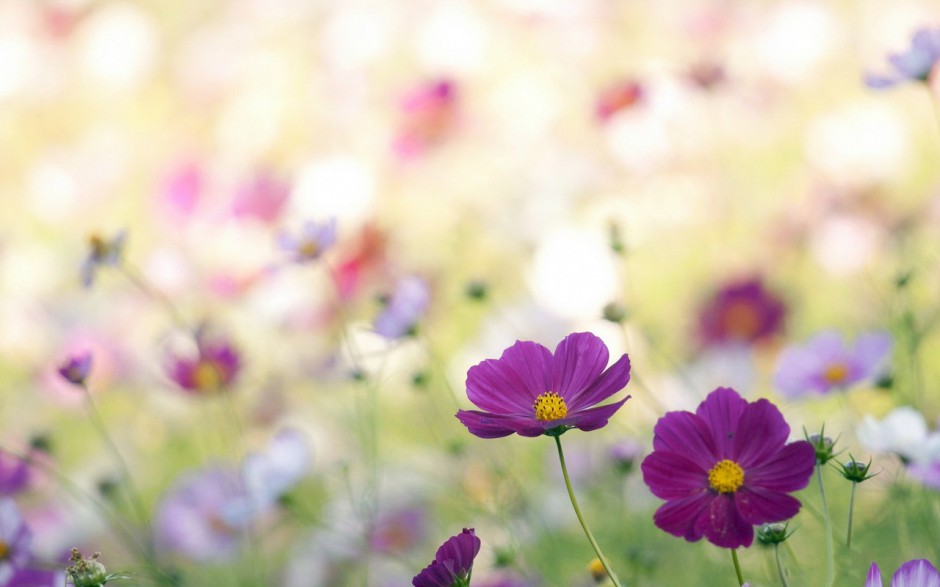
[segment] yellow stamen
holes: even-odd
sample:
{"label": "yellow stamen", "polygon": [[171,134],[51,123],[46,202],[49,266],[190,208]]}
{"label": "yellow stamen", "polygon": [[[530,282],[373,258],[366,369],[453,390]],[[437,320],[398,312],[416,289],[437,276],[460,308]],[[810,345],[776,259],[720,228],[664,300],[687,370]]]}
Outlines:
{"label": "yellow stamen", "polygon": [[195,388],[202,391],[215,391],[222,385],[222,375],[216,364],[211,361],[205,360],[200,360],[194,368],[192,377]]}
{"label": "yellow stamen", "polygon": [[758,311],[753,304],[743,301],[736,301],[730,303],[726,308],[722,316],[722,323],[726,331],[730,336],[741,339],[747,339],[757,334],[760,328],[761,321],[761,317]]}
{"label": "yellow stamen", "polygon": [[0,540],[0,561],[7,559],[10,553],[10,548],[8,544],[4,541]]}
{"label": "yellow stamen", "polygon": [[823,373],[823,377],[825,381],[832,385],[837,385],[845,381],[848,375],[848,369],[846,365],[842,363],[834,363],[828,366],[827,366]]}
{"label": "yellow stamen", "polygon": [[745,473],[743,468],[738,464],[728,459],[723,459],[716,464],[708,473],[708,479],[710,487],[720,493],[733,493],[743,485]]}
{"label": "yellow stamen", "polygon": [[308,258],[312,258],[316,256],[319,251],[319,247],[317,243],[313,240],[305,240],[299,247],[298,252],[301,257]]}
{"label": "yellow stamen", "polygon": [[554,421],[567,417],[567,407],[563,398],[552,390],[541,394],[537,397],[533,405],[535,412],[536,419],[540,421]]}

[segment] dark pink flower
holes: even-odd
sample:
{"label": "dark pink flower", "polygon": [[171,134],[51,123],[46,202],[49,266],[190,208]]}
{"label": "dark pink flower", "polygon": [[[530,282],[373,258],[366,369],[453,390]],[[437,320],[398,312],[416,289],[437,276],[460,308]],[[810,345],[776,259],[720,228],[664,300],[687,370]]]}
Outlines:
{"label": "dark pink flower", "polygon": [[631,108],[641,101],[644,93],[641,85],[633,79],[626,79],[611,85],[602,90],[598,96],[595,108],[596,115],[600,121],[605,122],[621,111]]}
{"label": "dark pink flower", "polygon": [[815,452],[812,445],[804,440],[786,444],[790,429],[779,410],[765,398],[749,404],[731,388],[718,388],[710,393],[695,412],[670,412],[660,419],[654,429],[653,451],[641,464],[644,480],[654,495],[668,501],[654,513],[654,522],[663,531],[695,542],[704,536],[710,542],[725,549],[751,545],[754,536],[753,525],[788,520],[800,510],[800,501],[787,494],[806,487],[815,467]]}
{"label": "dark pink flower", "polygon": [[412,583],[414,587],[453,587],[457,585],[467,585],[468,578],[472,570],[473,562],[481,547],[481,542],[472,529],[464,528],[461,533],[446,540],[437,550],[434,561],[413,578]]}
{"label": "dark pink flower", "polygon": [[699,315],[700,334],[705,344],[744,343],[754,343],[767,339],[781,331],[785,314],[785,306],[779,297],[765,288],[761,278],[748,278],[743,280],[731,282],[723,286],[706,302]]}
{"label": "dark pink flower", "polygon": [[610,418],[630,397],[602,406],[595,405],[624,388],[630,377],[630,362],[626,353],[608,369],[609,351],[601,339],[590,333],[573,333],[559,343],[554,354],[542,345],[528,341],[519,341],[504,351],[499,360],[488,359],[471,368],[467,375],[467,393],[470,400],[482,410],[459,410],[456,415],[471,433],[482,438],[498,438],[514,433],[531,437],[547,434],[559,434],[573,427],[588,431],[604,427]]}
{"label": "dark pink flower", "polygon": [[241,356],[232,344],[226,340],[207,341],[200,336],[197,346],[197,354],[193,357],[173,356],[168,368],[170,378],[186,391],[196,395],[211,395],[230,388],[241,369]]}

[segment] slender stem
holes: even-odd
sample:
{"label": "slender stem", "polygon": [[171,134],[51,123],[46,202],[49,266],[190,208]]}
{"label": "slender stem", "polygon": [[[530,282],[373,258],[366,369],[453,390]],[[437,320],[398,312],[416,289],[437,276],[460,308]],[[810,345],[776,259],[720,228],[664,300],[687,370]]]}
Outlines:
{"label": "slender stem", "polygon": [[739,587],[744,585],[744,581],[737,554],[737,550],[733,548],[731,551],[732,559]]}
{"label": "slender stem", "polygon": [[848,520],[846,540],[846,548],[849,549],[851,545],[853,519],[854,503],[855,494],[857,483],[853,481],[851,489],[848,516]]}
{"label": "slender stem", "polygon": [[602,552],[585,521],[577,502],[570,479],[566,465],[561,443],[560,436],[554,436],[557,448],[561,468],[566,486],[572,506],[586,536],[608,576],[616,587],[623,587],[611,569],[610,565],[605,556]]}
{"label": "slender stem", "polygon": [[821,503],[823,512],[824,530],[826,539],[827,557],[827,587],[832,587],[834,583],[834,553],[832,524],[827,502],[822,475],[822,465],[817,462],[816,467],[817,479],[821,496]]}
{"label": "slender stem", "polygon": [[784,587],[789,587],[783,568],[781,562],[779,551],[779,544],[775,542],[774,546],[774,550],[776,565],[779,577],[783,586]]}

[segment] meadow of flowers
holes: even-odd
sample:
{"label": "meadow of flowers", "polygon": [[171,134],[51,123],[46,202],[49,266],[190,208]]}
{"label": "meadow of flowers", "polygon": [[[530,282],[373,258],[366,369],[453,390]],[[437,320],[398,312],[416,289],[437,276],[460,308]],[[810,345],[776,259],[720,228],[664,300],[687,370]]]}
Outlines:
{"label": "meadow of flowers", "polygon": [[135,585],[177,587],[480,587],[627,586],[940,587],[940,240],[940,9],[932,2],[511,0],[212,0],[174,3],[149,0],[0,0],[0,382],[0,587]]}

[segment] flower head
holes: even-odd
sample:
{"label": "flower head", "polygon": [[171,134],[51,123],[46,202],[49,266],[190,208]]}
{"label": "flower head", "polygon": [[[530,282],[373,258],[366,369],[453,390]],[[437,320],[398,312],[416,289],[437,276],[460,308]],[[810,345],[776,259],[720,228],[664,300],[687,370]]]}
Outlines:
{"label": "flower head", "polygon": [[402,121],[393,145],[395,151],[402,159],[409,159],[420,155],[443,141],[452,133],[457,121],[458,97],[456,84],[450,79],[438,79],[418,85],[405,95],[400,106]]}
{"label": "flower head", "polygon": [[262,170],[256,174],[238,188],[232,202],[232,214],[239,218],[251,217],[264,222],[274,222],[280,215],[288,201],[292,186],[272,171]]}
{"label": "flower head", "polygon": [[[940,587],[940,574],[930,562],[924,559],[915,559],[904,563],[894,574],[891,581],[891,587]],[[877,564],[873,562],[870,568],[864,587],[883,587],[880,570]]]}
{"label": "flower head", "polygon": [[92,354],[88,351],[70,356],[58,368],[58,373],[67,381],[75,385],[84,386],[92,366]]}
{"label": "flower head", "polygon": [[446,540],[437,551],[434,560],[412,579],[413,587],[463,587],[468,585],[469,577],[472,570],[473,562],[481,547],[481,541],[475,534],[474,530],[464,528],[461,533]]}
{"label": "flower head", "polygon": [[625,79],[608,86],[601,91],[597,99],[595,107],[595,113],[600,122],[606,122],[619,112],[633,107],[643,99],[644,93],[643,87],[634,79]]}
{"label": "flower head", "polygon": [[812,475],[815,463],[813,446],[803,440],[786,444],[790,429],[779,410],[765,398],[749,403],[731,388],[718,388],[710,393],[694,412],[668,412],[654,427],[653,453],[646,457],[641,466],[644,479],[654,495],[668,501],[654,514],[654,522],[662,530],[695,542],[704,536],[710,542],[725,549],[751,545],[754,535],[753,525],[787,520],[799,511],[801,503],[788,493],[804,488]]}
{"label": "flower head", "polygon": [[467,393],[470,401],[483,410],[459,410],[456,415],[472,434],[482,438],[495,438],[516,434],[532,437],[544,434],[559,434],[571,428],[589,431],[604,427],[610,418],[629,398],[601,406],[594,406],[625,387],[630,377],[630,362],[626,353],[607,369],[609,351],[601,339],[590,333],[573,333],[560,342],[553,353],[538,343],[520,340],[504,351],[499,360],[487,359],[471,368],[467,375]]}
{"label": "flower head", "polygon": [[22,458],[0,451],[0,495],[8,496],[16,494],[24,490],[29,486],[31,478],[29,463]]}
{"label": "flower head", "polygon": [[104,266],[116,266],[120,264],[126,240],[126,232],[120,231],[109,241],[97,235],[89,236],[89,251],[80,269],[81,281],[85,287],[90,287],[93,283],[97,268]]}
{"label": "flower head", "polygon": [[765,340],[781,332],[785,315],[785,307],[781,299],[772,292],[766,289],[761,279],[755,277],[729,283],[723,286],[708,300],[700,311],[699,320],[700,335],[706,344],[745,343],[749,344]]}
{"label": "flower head", "polygon": [[861,382],[874,380],[882,373],[893,344],[891,336],[884,332],[874,332],[860,335],[851,347],[847,346],[839,334],[832,331],[825,331],[818,334],[803,345],[790,347],[783,351],[778,360],[774,378],[776,387],[787,397],[794,398],[810,394],[824,394],[836,389],[845,389]]}
{"label": "flower head", "polygon": [[884,75],[866,74],[865,81],[870,88],[879,89],[887,88],[906,81],[927,81],[930,74],[935,65],[940,61],[940,29],[931,30],[922,28],[917,30],[912,37],[911,45],[906,51],[889,55],[888,60],[895,71],[893,75]]}
{"label": "flower head", "polygon": [[288,428],[277,433],[263,452],[247,454],[242,465],[242,477],[250,501],[249,506],[252,512],[260,512],[270,507],[282,497],[307,474],[311,459],[309,445],[306,436],[297,429]]}
{"label": "flower head", "polygon": [[211,395],[227,389],[232,385],[241,368],[240,354],[232,344],[226,340],[207,341],[199,335],[197,345],[197,353],[195,357],[171,357],[171,362],[168,368],[170,378],[184,390],[195,395]]}
{"label": "flower head", "polygon": [[282,234],[278,240],[280,248],[290,254],[296,262],[301,263],[316,260],[336,242],[336,223],[334,218],[322,223],[318,223],[311,221],[306,222],[298,235]]}
{"label": "flower head", "polygon": [[6,585],[19,569],[23,568],[29,560],[32,537],[30,532],[23,520],[16,504],[10,497],[0,498],[0,585]]}
{"label": "flower head", "polygon": [[391,339],[400,338],[413,333],[419,319],[423,316],[430,302],[430,294],[427,283],[421,278],[414,276],[410,276],[401,279],[384,309],[376,318],[374,324],[374,329],[378,334]]}

